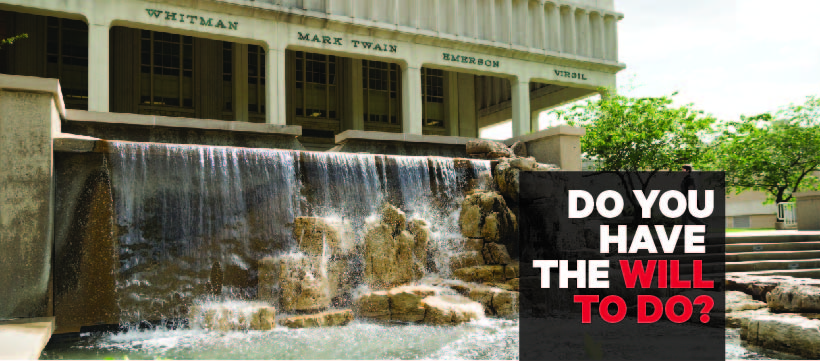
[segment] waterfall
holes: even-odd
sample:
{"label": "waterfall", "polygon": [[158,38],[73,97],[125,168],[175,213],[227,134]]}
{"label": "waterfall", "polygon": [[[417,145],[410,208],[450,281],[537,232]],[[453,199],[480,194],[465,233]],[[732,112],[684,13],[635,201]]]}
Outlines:
{"label": "waterfall", "polygon": [[297,216],[323,217],[343,225],[343,241],[361,245],[368,220],[378,217],[381,204],[388,201],[407,213],[408,219],[421,218],[431,224],[431,244],[439,270],[446,273],[447,257],[461,239],[458,223],[458,213],[470,180],[489,175],[490,162],[436,157],[411,157],[187,145],[111,142],[110,162],[115,216],[115,236],[118,241],[119,260],[117,289],[123,322],[171,318],[185,312],[182,306],[205,294],[226,299],[256,299],[257,262],[262,258],[296,251],[299,240],[292,236],[292,226]]}

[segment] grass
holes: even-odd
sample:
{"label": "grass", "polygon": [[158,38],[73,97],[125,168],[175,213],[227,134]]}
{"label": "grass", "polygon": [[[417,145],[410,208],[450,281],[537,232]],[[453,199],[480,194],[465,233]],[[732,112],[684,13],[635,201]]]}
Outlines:
{"label": "grass", "polygon": [[725,232],[728,233],[744,232],[757,231],[772,231],[776,229],[772,228],[726,228]]}

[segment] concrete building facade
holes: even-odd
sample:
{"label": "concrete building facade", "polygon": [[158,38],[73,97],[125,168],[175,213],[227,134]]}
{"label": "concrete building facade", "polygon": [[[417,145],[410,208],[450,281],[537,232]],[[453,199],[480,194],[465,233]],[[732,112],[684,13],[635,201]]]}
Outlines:
{"label": "concrete building facade", "polygon": [[29,36],[0,51],[0,73],[59,78],[67,108],[92,112],[124,113],[298,126],[302,129],[300,141],[309,149],[327,149],[356,133],[357,138],[386,133],[476,138],[479,128],[512,119],[514,138],[536,131],[539,112],[596,93],[599,88],[615,88],[615,74],[625,66],[617,61],[617,23],[623,16],[614,10],[613,0],[530,1],[520,0],[135,0],[0,0],[0,39],[24,33]]}

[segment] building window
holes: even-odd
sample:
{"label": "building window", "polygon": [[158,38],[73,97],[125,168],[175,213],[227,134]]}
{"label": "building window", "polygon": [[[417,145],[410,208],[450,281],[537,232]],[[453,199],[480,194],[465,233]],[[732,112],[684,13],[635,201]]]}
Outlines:
{"label": "building window", "polygon": [[400,101],[398,95],[399,84],[398,69],[397,64],[375,61],[362,60],[363,67],[362,71],[364,111],[364,121],[369,122],[388,124],[400,124],[399,117],[399,107]]}
{"label": "building window", "polygon": [[161,108],[165,107],[186,108],[193,110],[193,38],[189,36],[142,30],[141,35],[140,105]]}
{"label": "building window", "polygon": [[265,51],[262,47],[255,45],[248,45],[248,110],[251,116],[255,115],[260,116],[264,116],[266,111],[265,108],[265,80],[266,68]]}
{"label": "building window", "polygon": [[337,57],[330,55],[326,55],[297,51],[294,55],[294,66],[295,70],[293,102],[296,117],[316,119],[325,119],[338,120],[338,103]]}
{"label": "building window", "polygon": [[229,42],[223,42],[223,47],[222,51],[223,61],[222,78],[223,82],[223,112],[233,112],[233,80],[232,76],[233,70],[233,44]]}
{"label": "building window", "polygon": [[422,84],[422,101],[423,107],[422,111],[423,117],[423,125],[431,127],[444,127],[445,114],[444,99],[444,71],[436,69],[421,68]]}
{"label": "building window", "polygon": [[77,109],[87,109],[88,99],[88,26],[82,21],[48,17],[47,22],[46,49],[47,60],[46,65],[46,77],[59,79],[66,107]]}

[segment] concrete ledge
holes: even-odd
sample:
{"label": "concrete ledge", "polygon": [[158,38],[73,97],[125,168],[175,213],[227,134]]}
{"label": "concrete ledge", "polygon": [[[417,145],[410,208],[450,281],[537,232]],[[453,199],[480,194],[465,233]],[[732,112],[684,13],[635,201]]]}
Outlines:
{"label": "concrete ledge", "polygon": [[12,91],[18,91],[40,93],[49,93],[53,95],[56,106],[62,118],[66,117],[66,109],[58,79],[27,76],[0,74],[0,89]]}
{"label": "concrete ledge", "polygon": [[559,125],[561,126],[552,127],[536,132],[515,137],[503,141],[506,145],[511,146],[517,141],[528,142],[535,140],[549,137],[562,135],[569,136],[576,136],[580,137],[585,135],[585,129],[580,127],[576,127],[565,125]]}
{"label": "concrete ledge", "polygon": [[230,131],[298,136],[302,136],[302,127],[295,125],[280,125],[217,120],[158,116],[122,113],[104,112],[95,112],[79,110],[68,110],[65,117],[66,121],[79,122],[86,122],[116,124],[123,124],[153,127],[184,128]]}
{"label": "concrete ledge", "polygon": [[45,317],[43,318],[33,318],[4,321],[0,323],[0,359],[7,360],[35,360],[39,359],[42,352],[49,340],[54,330],[55,324],[53,317]]}
{"label": "concrete ledge", "polygon": [[63,133],[53,138],[53,152],[83,153],[98,152],[103,152],[102,142],[100,144],[101,139],[87,136],[69,134]]}
{"label": "concrete ledge", "polygon": [[466,145],[468,141],[476,139],[474,138],[452,136],[424,135],[384,132],[374,131],[352,130],[347,130],[335,136],[335,144],[342,144],[349,140],[365,140],[363,141],[393,142],[423,143],[447,145]]}

